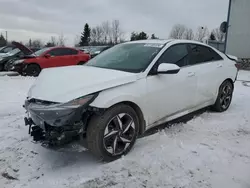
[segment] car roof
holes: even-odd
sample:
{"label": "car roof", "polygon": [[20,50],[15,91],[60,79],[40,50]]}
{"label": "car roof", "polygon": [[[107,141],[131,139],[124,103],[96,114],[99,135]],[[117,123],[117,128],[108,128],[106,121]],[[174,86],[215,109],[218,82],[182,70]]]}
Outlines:
{"label": "car roof", "polygon": [[193,40],[177,39],[150,39],[146,40],[142,40],[130,41],[126,43],[150,43],[161,44],[165,44],[170,42],[175,43],[188,43],[199,44],[208,46],[210,46],[206,44],[198,41]]}
{"label": "car roof", "polygon": [[163,39],[150,39],[146,40],[139,40],[127,42],[128,43],[145,43],[160,44],[165,44],[172,41],[172,39],[167,39],[169,40]]}
{"label": "car roof", "polygon": [[64,48],[68,49],[81,50],[73,47],[61,46],[55,46],[53,47],[48,47],[49,50],[56,49]]}

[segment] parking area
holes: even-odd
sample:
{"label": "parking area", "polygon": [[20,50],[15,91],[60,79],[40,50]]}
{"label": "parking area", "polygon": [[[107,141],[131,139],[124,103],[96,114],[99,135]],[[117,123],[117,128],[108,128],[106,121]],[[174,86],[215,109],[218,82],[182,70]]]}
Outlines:
{"label": "parking area", "polygon": [[23,118],[25,112],[22,106],[28,90],[35,78],[16,76],[0,76],[0,153],[0,187],[13,188],[44,187],[48,188],[53,187],[83,188],[84,187],[191,187],[193,188],[208,187],[238,187],[244,188],[250,187],[249,181],[250,177],[250,149],[250,124],[250,91],[249,84],[245,81],[250,81],[250,72],[244,71],[240,71],[237,82],[235,84],[235,91],[232,104],[228,111],[222,114],[218,113],[206,112],[198,116],[186,123],[180,123],[170,128],[162,130],[155,134],[139,139],[136,144],[134,149],[126,156],[121,159],[111,163],[105,164],[96,160],[85,148],[80,145],[74,144],[67,146],[64,150],[56,151],[47,150],[40,145],[33,143],[31,138],[28,134],[28,128],[24,126]]}

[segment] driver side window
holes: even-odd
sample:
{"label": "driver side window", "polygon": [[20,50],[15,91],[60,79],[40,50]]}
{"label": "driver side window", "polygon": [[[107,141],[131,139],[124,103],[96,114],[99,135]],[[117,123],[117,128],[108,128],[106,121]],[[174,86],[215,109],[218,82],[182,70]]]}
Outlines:
{"label": "driver side window", "polygon": [[158,65],[162,63],[166,63],[175,64],[181,67],[188,65],[189,57],[188,53],[187,44],[178,44],[170,47],[165,51],[159,59],[158,61]]}

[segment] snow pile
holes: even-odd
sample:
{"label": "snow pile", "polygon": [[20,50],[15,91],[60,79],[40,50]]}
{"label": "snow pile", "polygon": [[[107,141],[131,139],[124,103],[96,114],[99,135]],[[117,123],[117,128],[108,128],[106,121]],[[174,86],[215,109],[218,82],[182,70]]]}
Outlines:
{"label": "snow pile", "polygon": [[[115,187],[131,187],[135,188],[154,187],[185,187],[195,188],[208,187],[219,188],[223,187],[232,188],[250,188],[250,88],[243,85],[242,81],[237,81],[235,85],[235,92],[232,105],[227,112],[221,114],[208,111],[185,123],[180,123],[160,131],[155,134],[139,139],[134,148],[128,155],[119,160],[107,164],[97,161],[89,152],[84,150],[81,146],[73,144],[67,147],[71,151],[53,151],[43,148],[38,144],[32,143],[28,134],[28,128],[24,126],[23,120],[24,112],[22,105],[29,87],[30,87],[34,80],[33,78],[14,77],[0,77],[0,180],[0,187],[7,188],[45,188],[52,188],[56,187],[65,188],[87,188],[100,187],[104,188]],[[250,72],[242,71],[239,76],[240,80],[250,80]]]}

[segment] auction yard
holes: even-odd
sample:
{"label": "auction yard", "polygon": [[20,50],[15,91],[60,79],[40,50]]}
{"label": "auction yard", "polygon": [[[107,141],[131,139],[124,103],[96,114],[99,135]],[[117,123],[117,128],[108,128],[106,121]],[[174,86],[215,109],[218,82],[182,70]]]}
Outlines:
{"label": "auction yard", "polygon": [[240,71],[237,82],[235,84],[235,91],[231,107],[224,113],[206,112],[185,123],[179,123],[168,129],[167,128],[149,136],[144,137],[138,140],[133,150],[126,156],[121,159],[111,163],[105,164],[96,160],[88,151],[79,145],[71,145],[61,151],[52,151],[32,142],[32,138],[28,134],[28,127],[25,127],[23,119],[25,112],[22,106],[24,102],[26,95],[35,78],[16,76],[0,76],[0,188],[50,188],[54,187],[63,188],[108,187],[129,187],[133,188],[140,187],[179,187],[184,188],[188,187],[195,188],[207,187],[218,188],[250,188],[250,182],[250,83],[244,81],[250,81],[250,72],[244,71]]}

